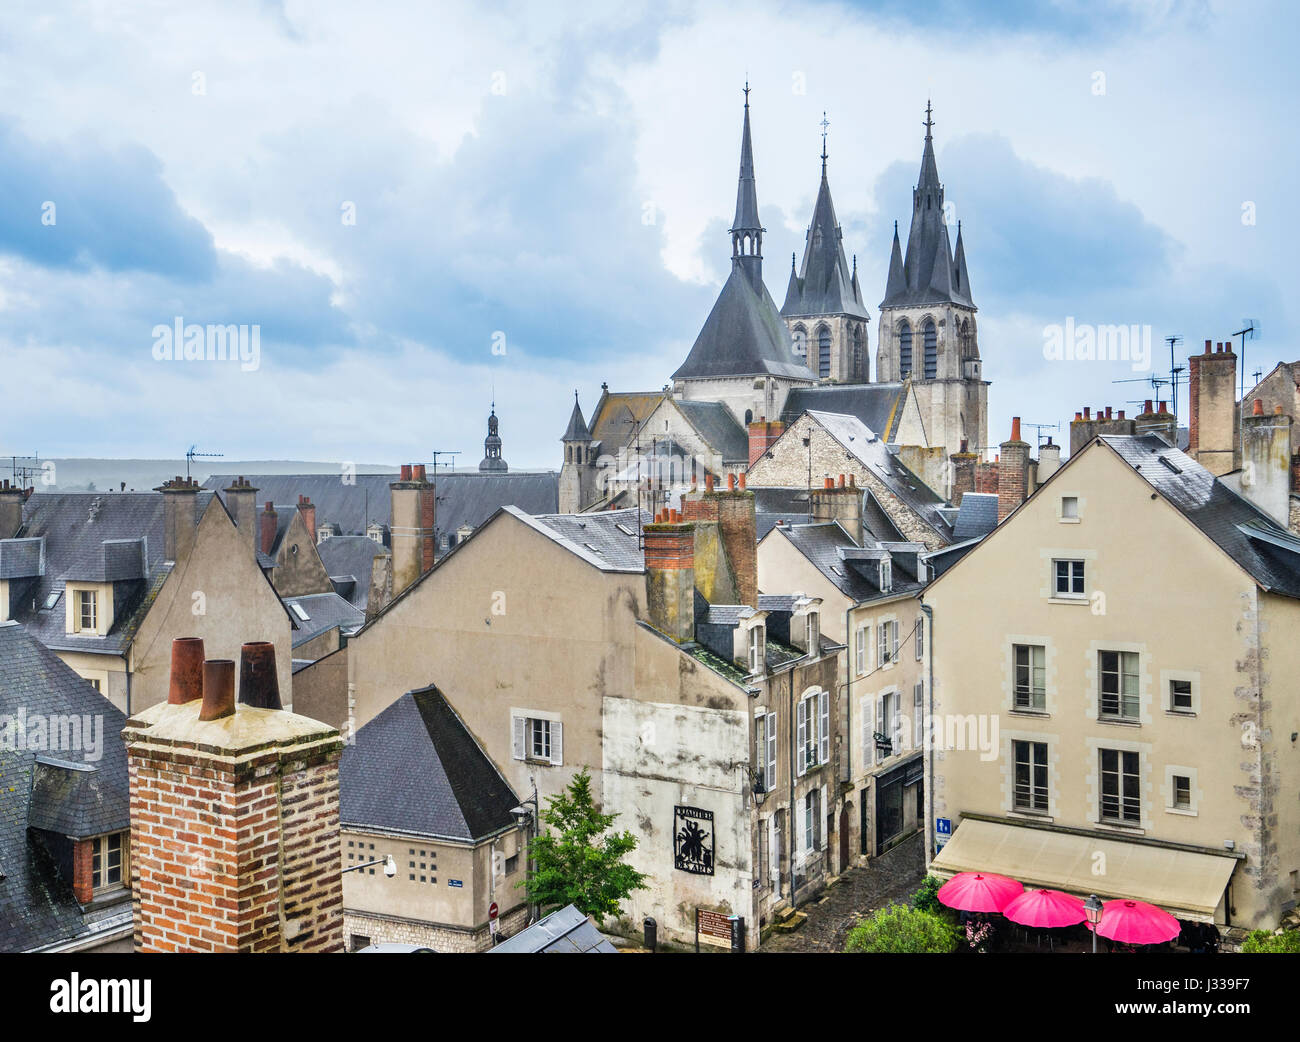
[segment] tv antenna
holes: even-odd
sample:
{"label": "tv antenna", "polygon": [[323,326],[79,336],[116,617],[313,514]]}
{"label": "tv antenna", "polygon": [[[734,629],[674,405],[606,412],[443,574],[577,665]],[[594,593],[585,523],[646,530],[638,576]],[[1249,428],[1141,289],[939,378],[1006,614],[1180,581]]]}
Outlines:
{"label": "tv antenna", "polygon": [[20,489],[24,489],[34,484],[34,475],[42,470],[39,453],[35,453],[31,456],[11,456],[11,467],[14,485]]}
{"label": "tv antenna", "polygon": [[192,445],[186,453],[186,478],[188,482],[191,477],[191,468],[193,461],[197,458],[219,458],[224,455],[220,453],[199,452],[196,445]]}
{"label": "tv antenna", "polygon": [[[433,450],[431,454],[433,461],[433,475],[434,481],[436,481],[440,456],[447,456],[452,457],[461,454],[461,450]],[[448,470],[454,470],[454,461],[448,466]]]}
{"label": "tv antenna", "polygon": [[1241,358],[1241,388],[1239,397],[1244,398],[1244,380],[1246,371],[1245,362],[1245,343],[1247,339],[1257,339],[1260,335],[1259,323],[1253,319],[1242,319],[1242,328],[1231,335],[1241,338],[1240,354]]}
{"label": "tv antenna", "polygon": [[1043,436],[1042,432],[1045,430],[1053,430],[1059,433],[1060,429],[1060,421],[1051,424],[1029,423],[1023,423],[1022,427],[1034,428],[1037,432],[1037,448],[1041,449],[1043,442]]}

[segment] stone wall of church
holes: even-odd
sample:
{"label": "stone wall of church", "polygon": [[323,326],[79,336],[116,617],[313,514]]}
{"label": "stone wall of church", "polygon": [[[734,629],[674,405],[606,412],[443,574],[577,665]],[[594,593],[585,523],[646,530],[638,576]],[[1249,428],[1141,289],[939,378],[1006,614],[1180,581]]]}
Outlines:
{"label": "stone wall of church", "polygon": [[924,339],[922,330],[927,319],[935,321],[937,336],[937,366],[936,379],[961,379],[967,376],[963,368],[961,343],[963,335],[969,337],[978,358],[978,335],[975,315],[971,309],[947,303],[920,306],[884,308],[880,314],[876,364],[877,382],[898,381],[901,377],[899,362],[899,333],[905,320],[912,329],[913,371],[919,379],[924,377]]}
{"label": "stone wall of church", "polygon": [[751,376],[697,380],[691,379],[674,381],[673,396],[687,400],[715,401],[725,404],[740,424],[747,427],[748,423],[762,419],[776,420],[780,417],[787,396],[791,388],[812,385],[811,380],[797,380],[768,376]]}
{"label": "stone wall of church", "polygon": [[[820,378],[839,383],[864,383],[870,380],[870,360],[868,327],[866,320],[846,315],[786,318],[786,323],[791,333],[791,346],[796,358],[803,362]],[[829,373],[823,377],[820,366],[820,332],[824,328],[830,331],[830,360]]]}

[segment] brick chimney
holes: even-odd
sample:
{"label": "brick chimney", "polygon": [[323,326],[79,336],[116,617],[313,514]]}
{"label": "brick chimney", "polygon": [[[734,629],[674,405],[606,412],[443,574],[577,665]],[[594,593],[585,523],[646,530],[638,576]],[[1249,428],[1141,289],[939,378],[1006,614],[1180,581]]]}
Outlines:
{"label": "brick chimney", "polygon": [[694,640],[694,600],[695,588],[694,565],[695,527],[693,522],[681,522],[675,510],[656,515],[655,522],[643,527],[648,620],[652,626],[679,643]]}
{"label": "brick chimney", "polygon": [[1144,404],[1144,412],[1135,419],[1135,434],[1157,434],[1172,446],[1177,447],[1177,421],[1168,408],[1168,402],[1148,400]]}
{"label": "brick chimney", "polygon": [[1189,392],[1190,408],[1188,453],[1217,477],[1236,469],[1241,450],[1237,430],[1238,407],[1236,397],[1236,356],[1230,342],[1214,344],[1206,339],[1204,355],[1189,357]]}
{"label": "brick chimney", "polygon": [[300,494],[298,498],[298,509],[303,518],[313,544],[317,542],[316,509],[310,498]]}
{"label": "brick chimney", "polygon": [[156,704],[129,719],[122,733],[127,749],[130,782],[131,874],[136,952],[340,952],[344,948],[338,778],[338,760],[343,746],[337,729],[288,712],[235,704],[233,662],[205,661],[203,699]]}
{"label": "brick chimney", "polygon": [[7,479],[0,483],[0,539],[14,538],[22,526],[23,508],[27,495],[23,489],[11,485]]}
{"label": "brick chimney", "polygon": [[436,491],[434,484],[427,480],[425,464],[407,464],[402,466],[399,480],[390,484],[391,496],[391,532],[393,575],[393,597],[397,596],[433,567],[435,556]]}
{"label": "brick chimney", "polygon": [[1285,528],[1289,527],[1292,418],[1283,414],[1281,405],[1277,405],[1273,414],[1265,414],[1261,400],[1254,399],[1252,415],[1242,419],[1242,459],[1240,490],[1245,497]]}
{"label": "brick chimney", "polygon": [[194,546],[197,520],[196,508],[199,485],[192,479],[178,476],[153,490],[163,494],[164,522],[164,558],[169,561],[178,562],[187,559]]}
{"label": "brick chimney", "polygon": [[751,467],[763,456],[774,442],[780,437],[784,430],[784,424],[778,421],[767,421],[763,418],[748,425],[749,447],[749,463]]}
{"label": "brick chimney", "polygon": [[1013,417],[1011,439],[1000,444],[997,472],[998,518],[999,523],[1024,501],[1028,493],[1028,467],[1030,446],[1021,439],[1020,417]]}
{"label": "brick chimney", "polygon": [[251,485],[243,476],[239,476],[231,485],[224,490],[226,506],[249,549],[250,553],[255,553],[258,545],[258,533],[256,503],[256,494],[259,490]]}
{"label": "brick chimney", "polygon": [[862,544],[863,503],[862,494],[855,484],[846,484],[845,475],[840,474],[837,482],[830,478],[825,478],[825,487],[811,492],[812,517],[815,522],[838,521],[858,545]]}
{"label": "brick chimney", "polygon": [[271,554],[275,541],[278,528],[278,515],[272,502],[268,500],[260,519],[260,549],[263,554]]}
{"label": "brick chimney", "polygon": [[953,478],[951,502],[955,506],[959,506],[965,493],[975,491],[976,469],[979,455],[968,451],[968,441],[962,438],[959,451],[950,455],[953,471]]}

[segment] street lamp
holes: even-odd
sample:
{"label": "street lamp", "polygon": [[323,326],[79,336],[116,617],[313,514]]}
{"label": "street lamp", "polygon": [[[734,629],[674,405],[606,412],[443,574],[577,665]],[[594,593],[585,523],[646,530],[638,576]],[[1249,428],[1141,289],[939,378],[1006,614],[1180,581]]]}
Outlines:
{"label": "street lamp", "polygon": [[384,864],[384,875],[390,879],[396,876],[397,870],[397,866],[393,855],[389,854],[386,858],[377,859],[372,861],[348,867],[342,870],[342,874],[359,870],[371,867],[375,865]]}
{"label": "street lamp", "polygon": [[1103,913],[1103,905],[1097,894],[1091,894],[1084,903],[1085,914],[1088,922],[1092,928],[1092,948],[1094,955],[1097,951],[1097,930]]}
{"label": "street lamp", "polygon": [[[523,801],[520,805],[512,808],[510,812],[518,827],[525,830],[526,856],[526,873],[525,884],[526,890],[534,871],[534,867],[530,840],[538,834],[540,813],[538,794],[535,782],[533,780],[533,793],[531,799]],[[535,922],[537,917],[537,909],[530,892],[529,897],[529,923]]]}

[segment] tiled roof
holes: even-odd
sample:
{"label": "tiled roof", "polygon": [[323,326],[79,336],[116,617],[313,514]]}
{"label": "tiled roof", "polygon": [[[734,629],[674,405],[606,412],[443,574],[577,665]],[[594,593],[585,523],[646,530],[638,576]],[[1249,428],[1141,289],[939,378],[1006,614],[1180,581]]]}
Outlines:
{"label": "tiled roof", "polygon": [[998,525],[998,495],[991,493],[966,492],[962,499],[953,529],[953,538],[958,541],[980,537],[989,533]]}
{"label": "tiled roof", "polygon": [[432,686],[407,693],[356,732],[354,743],[345,747],[340,764],[340,819],[344,828],[391,830],[405,834],[475,842],[514,824],[511,812],[520,800],[441,694]]}
{"label": "tiled roof", "polygon": [[617,449],[630,441],[637,426],[645,421],[666,397],[663,391],[644,392],[606,392],[599,401],[591,421],[590,430],[593,441],[600,443],[604,453],[615,454]]}
{"label": "tiled roof", "polygon": [[[602,571],[625,572],[640,572],[644,570],[644,555],[638,544],[637,520],[638,510],[626,509],[574,515],[554,514],[529,517],[518,510],[509,510],[518,519],[542,532]],[[653,515],[642,510],[640,514],[643,525],[651,523]]]}
{"label": "tiled roof", "polygon": [[[83,913],[72,896],[70,882],[60,876],[48,852],[28,830],[29,825],[68,830],[63,833],[88,835],[127,830],[129,824],[126,755],[120,735],[126,717],[17,623],[0,623],[0,717],[15,719],[21,711],[26,720],[64,716],[91,720],[91,735],[101,738],[100,759],[92,759],[93,749],[59,749],[58,759],[95,768],[92,772],[71,771],[54,766],[37,768],[37,751],[20,748],[0,750],[0,951],[20,951],[87,936],[121,915],[121,908]],[[35,822],[29,816],[34,791],[37,805]],[[125,922],[129,924],[129,902]]]}
{"label": "tiled roof", "polygon": [[708,445],[719,452],[724,463],[748,463],[748,433],[737,421],[728,407],[719,402],[676,400],[675,404]]}
{"label": "tiled roof", "polygon": [[0,540],[0,579],[22,579],[40,577],[44,572],[44,538],[36,538],[14,538]]}
{"label": "tiled roof", "polygon": [[356,607],[364,611],[367,605],[374,558],[389,555],[387,548],[364,535],[342,535],[329,538],[317,546],[318,554],[332,579],[351,577],[354,582],[349,592],[343,595]]}
{"label": "tiled roof", "polygon": [[895,437],[901,417],[903,383],[874,383],[850,385],[832,385],[792,389],[785,401],[781,419],[789,427],[806,411],[827,412],[854,416],[867,428],[877,433],[888,443]]}
{"label": "tiled roof", "polygon": [[[921,589],[923,584],[916,581],[916,556],[925,550],[921,544],[901,542],[872,543],[860,548],[836,521],[782,526],[771,538],[785,537],[830,582],[842,593],[856,603],[885,596],[893,596]],[[895,563],[890,591],[882,591],[879,582],[879,561],[887,557]]]}
{"label": "tiled roof", "polygon": [[296,648],[335,627],[339,627],[344,634],[349,634],[360,628],[365,623],[365,613],[337,593],[323,593],[283,598],[297,627],[293,633],[292,646]]}

